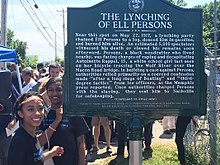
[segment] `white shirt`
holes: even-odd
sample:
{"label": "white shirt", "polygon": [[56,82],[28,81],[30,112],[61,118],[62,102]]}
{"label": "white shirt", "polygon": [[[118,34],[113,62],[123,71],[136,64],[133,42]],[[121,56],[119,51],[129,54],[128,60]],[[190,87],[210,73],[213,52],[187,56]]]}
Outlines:
{"label": "white shirt", "polygon": [[32,87],[36,85],[37,83],[32,77],[30,81],[27,85],[26,85],[23,87],[21,92],[24,93],[25,93],[32,89]]}

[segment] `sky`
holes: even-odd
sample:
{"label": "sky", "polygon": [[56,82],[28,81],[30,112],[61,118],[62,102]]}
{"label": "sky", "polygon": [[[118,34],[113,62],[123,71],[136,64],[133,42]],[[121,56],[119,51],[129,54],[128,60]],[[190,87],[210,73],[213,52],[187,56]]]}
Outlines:
{"label": "sky", "polygon": [[[27,42],[27,55],[38,55],[39,59],[39,62],[46,61],[53,61],[56,55],[55,50],[57,50],[57,56],[64,58],[63,44],[64,46],[63,37],[64,39],[63,30],[63,24],[63,20],[65,20],[65,27],[67,27],[66,22],[66,11],[67,7],[87,7],[92,6],[103,0],[8,0],[7,21],[7,27],[13,31],[15,35],[14,39],[18,39],[22,41]],[[187,7],[189,8],[199,4],[202,5],[206,3],[212,2],[215,0],[184,0],[188,5]],[[65,38],[67,38],[66,31],[65,32]],[[57,44],[55,45],[55,39]],[[62,16],[64,12],[64,17]]]}

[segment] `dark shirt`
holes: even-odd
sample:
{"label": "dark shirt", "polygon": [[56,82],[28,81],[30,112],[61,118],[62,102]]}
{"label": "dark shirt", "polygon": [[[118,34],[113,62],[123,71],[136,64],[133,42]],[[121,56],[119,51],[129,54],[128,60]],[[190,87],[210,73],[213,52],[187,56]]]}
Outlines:
{"label": "dark shirt", "polygon": [[[57,165],[78,165],[78,156],[77,141],[77,137],[84,134],[88,132],[88,128],[85,123],[83,119],[80,117],[65,117],[61,122],[56,129],[56,130],[50,140],[50,147],[56,146],[60,146],[64,148],[64,153],[62,156],[58,157],[53,157],[54,163]],[[47,129],[51,123],[55,120],[56,116],[56,115],[55,111],[51,110],[50,110],[47,116],[42,123],[40,129],[43,130]]]}
{"label": "dark shirt", "polygon": [[[18,92],[20,91],[19,88],[20,90],[19,86],[19,83],[17,75],[17,71],[13,71],[12,73],[11,71],[12,83],[15,87]],[[22,81],[22,77],[21,80]],[[19,72],[19,74],[20,74],[20,73]],[[23,83],[24,82],[22,82],[22,83]]]}
{"label": "dark shirt", "polygon": [[12,139],[9,149],[8,158],[8,165],[43,165],[43,160],[42,162],[43,154],[43,147],[39,149],[36,148],[37,139],[26,132],[23,127],[20,127],[16,132],[13,138]]}
{"label": "dark shirt", "polygon": [[0,134],[6,131],[5,130],[5,129],[9,123],[12,119],[11,115],[0,115]]}
{"label": "dark shirt", "polygon": [[33,86],[31,90],[32,91],[36,91],[37,93],[39,86],[40,88],[41,82],[37,81],[36,85]]}

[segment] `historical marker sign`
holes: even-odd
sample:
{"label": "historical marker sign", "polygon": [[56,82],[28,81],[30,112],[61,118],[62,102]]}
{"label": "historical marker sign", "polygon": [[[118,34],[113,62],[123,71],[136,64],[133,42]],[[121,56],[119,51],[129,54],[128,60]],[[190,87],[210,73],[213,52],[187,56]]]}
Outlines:
{"label": "historical marker sign", "polygon": [[147,115],[153,118],[164,115],[173,114],[201,114],[205,112],[206,106],[206,78],[204,72],[204,51],[202,45],[202,9],[184,9],[173,5],[163,0],[107,0],[89,8],[68,8],[68,43],[66,47],[65,60],[64,91],[64,105],[67,115],[94,115],[98,114],[105,115],[117,119],[129,119],[135,116],[142,117]]}

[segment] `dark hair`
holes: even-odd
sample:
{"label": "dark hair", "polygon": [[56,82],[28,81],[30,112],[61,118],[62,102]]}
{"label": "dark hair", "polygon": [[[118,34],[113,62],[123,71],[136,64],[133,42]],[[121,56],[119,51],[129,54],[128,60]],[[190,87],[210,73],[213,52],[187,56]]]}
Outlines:
{"label": "dark hair", "polygon": [[61,70],[61,67],[59,63],[57,62],[53,62],[55,63],[51,63],[49,66],[49,73],[51,69],[52,68],[60,68]]}
{"label": "dark hair", "polygon": [[21,120],[21,119],[18,114],[19,113],[17,112],[22,110],[22,106],[23,106],[21,103],[30,97],[35,96],[36,96],[43,100],[44,104],[45,105],[46,105],[44,100],[42,96],[36,92],[34,91],[30,91],[28,92],[23,94],[18,97],[14,105],[14,112],[13,110],[14,116],[15,116],[17,120]]}
{"label": "dark hair", "polygon": [[45,86],[46,90],[48,90],[48,88],[51,84],[59,82],[62,82],[62,78],[58,77],[54,77],[50,78],[47,82]]}
{"label": "dark hair", "polygon": [[44,64],[42,63],[38,63],[37,65],[37,69],[42,69],[44,66]]}

